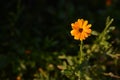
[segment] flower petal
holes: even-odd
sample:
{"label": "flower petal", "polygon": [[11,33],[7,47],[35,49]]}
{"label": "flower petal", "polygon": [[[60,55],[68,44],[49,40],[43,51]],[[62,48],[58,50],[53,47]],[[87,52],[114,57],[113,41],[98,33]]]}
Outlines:
{"label": "flower petal", "polygon": [[73,30],[70,32],[72,36],[77,35],[79,32],[77,30]]}
{"label": "flower petal", "polygon": [[89,28],[93,25],[89,24],[85,27],[88,28]]}
{"label": "flower petal", "polygon": [[82,29],[83,19],[78,19],[78,23],[80,29],[81,27]]}
{"label": "flower petal", "polygon": [[86,19],[83,24],[83,28],[87,26],[88,22]]}
{"label": "flower petal", "polygon": [[74,29],[78,29],[79,27],[77,26],[79,26],[78,22],[73,23],[71,25],[73,30]]}
{"label": "flower petal", "polygon": [[74,36],[74,39],[79,40],[80,38],[80,34],[78,34]]}

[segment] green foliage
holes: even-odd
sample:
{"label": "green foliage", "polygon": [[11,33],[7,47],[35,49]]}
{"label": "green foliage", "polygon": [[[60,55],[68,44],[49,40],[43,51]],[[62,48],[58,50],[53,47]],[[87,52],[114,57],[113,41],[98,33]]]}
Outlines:
{"label": "green foliage", "polygon": [[[119,59],[118,58],[120,55],[115,54],[115,50],[113,48],[112,44],[109,42],[107,41],[109,40],[111,36],[108,34],[116,28],[112,26],[110,26],[113,21],[114,20],[109,18],[111,17],[108,17],[106,21],[106,26],[104,30],[100,33],[99,33],[95,31],[91,32],[93,33],[91,34],[96,36],[96,40],[94,40],[92,44],[88,45],[90,44],[85,45],[84,43],[84,50],[83,55],[85,56],[80,57],[79,55],[77,56],[65,56],[65,55],[61,57],[58,58],[66,60],[64,61],[63,62],[63,66],[62,64],[63,69],[61,70],[62,74],[66,76],[71,80],[92,80],[96,79],[99,80],[103,79],[101,80],[106,80],[107,78],[107,77],[105,74],[104,76],[105,73],[109,75],[108,76],[117,78],[120,78],[119,76],[117,77],[114,75],[113,74],[114,72],[110,70],[108,73],[108,71],[109,67],[113,65],[117,65],[117,67],[119,63],[118,62]],[[79,58],[83,58],[84,59],[81,64],[80,62],[79,64]],[[112,61],[112,65],[106,63],[111,59]],[[119,74],[118,71],[117,74]],[[80,50],[81,52],[81,49]],[[110,73],[112,74],[109,74]]]}

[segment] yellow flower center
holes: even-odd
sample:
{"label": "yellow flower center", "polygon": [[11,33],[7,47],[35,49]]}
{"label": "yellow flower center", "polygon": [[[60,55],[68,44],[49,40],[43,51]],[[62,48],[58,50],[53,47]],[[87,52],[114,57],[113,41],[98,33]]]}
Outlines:
{"label": "yellow flower center", "polygon": [[80,34],[83,30],[81,27],[79,30]]}

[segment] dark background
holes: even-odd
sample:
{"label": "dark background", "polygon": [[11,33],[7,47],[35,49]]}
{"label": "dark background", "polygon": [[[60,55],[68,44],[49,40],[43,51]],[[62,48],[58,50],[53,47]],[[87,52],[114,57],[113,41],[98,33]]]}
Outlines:
{"label": "dark background", "polygon": [[[40,59],[41,60],[44,60],[40,57],[49,55],[48,56],[52,53],[57,51],[58,52],[66,52],[66,54],[68,54],[75,55],[72,53],[78,50],[77,48],[73,48],[73,45],[78,45],[76,44],[80,42],[75,41],[71,35],[70,34],[71,27],[71,23],[76,21],[78,18],[82,18],[88,20],[91,25],[92,23],[92,30],[95,30],[100,32],[104,29],[105,25],[105,21],[108,15],[109,16],[115,19],[112,25],[116,26],[116,29],[111,33],[112,37],[109,41],[114,41],[114,42],[113,46],[119,48],[120,44],[119,45],[120,38],[119,33],[120,35],[120,7],[119,9],[120,1],[118,0],[0,0],[0,58],[1,62],[0,65],[0,69],[4,69],[1,71],[1,75],[7,68],[8,72],[18,73],[16,72],[18,71],[14,72],[13,66],[15,66],[18,59],[22,60],[26,60],[26,54],[34,54],[39,53]],[[93,39],[92,40],[92,36],[86,40],[85,43],[91,43]],[[30,59],[38,61],[35,56],[37,55],[30,55],[33,57]],[[44,66],[44,62],[42,61],[41,61],[41,65],[36,65],[39,66]],[[9,71],[7,66],[11,66],[11,70]]]}
{"label": "dark background", "polygon": [[[76,1],[70,0],[72,1],[66,0],[49,1],[47,0],[13,0],[9,1],[5,0],[6,1],[1,0],[0,3],[1,8],[0,19],[0,39],[1,45],[0,52],[3,53],[7,53],[10,51],[14,51],[14,50],[18,51],[16,48],[20,46],[25,48],[34,47],[35,49],[38,48],[40,49],[40,46],[44,46],[44,44],[43,42],[46,37],[57,40],[59,44],[58,44],[60,49],[60,46],[64,46],[65,47],[71,40],[70,32],[71,28],[70,24],[75,21],[79,18],[83,18],[88,20],[93,26],[92,27],[93,30],[102,31],[105,26],[105,21],[107,16],[112,16],[110,17],[114,18],[114,24],[112,24],[116,26],[116,29],[113,34],[116,36],[113,36],[119,38],[119,29],[120,23],[119,25],[120,17],[119,0],[93,0],[89,1],[85,0],[74,0]],[[108,2],[111,4],[107,5],[107,3]]]}

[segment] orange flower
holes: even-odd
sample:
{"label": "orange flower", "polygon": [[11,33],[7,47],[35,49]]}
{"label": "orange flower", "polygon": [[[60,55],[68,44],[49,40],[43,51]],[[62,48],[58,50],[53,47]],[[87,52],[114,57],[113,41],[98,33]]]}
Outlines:
{"label": "orange flower", "polygon": [[17,75],[16,80],[22,80],[21,77],[22,76],[18,76]]}
{"label": "orange flower", "polygon": [[31,52],[31,50],[25,50],[25,54],[30,54]]}
{"label": "orange flower", "polygon": [[112,0],[106,0],[106,6],[108,6],[108,7],[112,4]]}
{"label": "orange flower", "polygon": [[73,30],[70,31],[72,32],[70,32],[73,37],[74,35],[74,39],[77,40],[82,40],[80,41],[84,40],[90,35],[91,31],[90,27],[93,25],[87,23],[89,22],[87,20],[79,19],[77,20],[79,21],[75,21],[77,22],[71,24]]}

